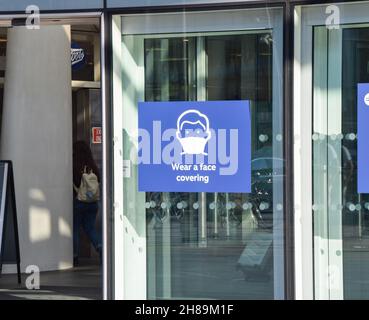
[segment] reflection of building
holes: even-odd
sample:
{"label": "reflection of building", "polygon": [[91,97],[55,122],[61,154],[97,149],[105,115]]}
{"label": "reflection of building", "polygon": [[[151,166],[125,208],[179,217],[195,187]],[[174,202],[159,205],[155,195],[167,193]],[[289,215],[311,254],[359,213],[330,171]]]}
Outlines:
{"label": "reflection of building", "polygon": [[[207,0],[183,0],[147,1],[92,0],[58,1],[38,1],[43,11],[41,31],[27,31],[23,26],[26,1],[2,1],[0,8],[0,91],[2,110],[1,155],[14,161],[24,267],[35,260],[44,270],[69,268],[71,264],[71,212],[69,176],[72,156],[70,145],[74,139],[91,140],[91,127],[102,127],[103,144],[92,144],[93,152],[103,173],[102,221],[104,226],[104,294],[110,298],[174,299],[179,298],[322,299],[369,298],[368,274],[369,256],[366,249],[369,244],[368,232],[369,200],[367,194],[357,194],[357,83],[369,83],[368,17],[369,1],[347,1],[337,5],[340,13],[340,28],[326,28],[328,1],[309,2],[286,0],[271,6],[269,1]],[[137,193],[137,103],[141,101],[195,101],[199,100],[247,100],[251,101],[253,193],[249,194],[199,193]],[[85,68],[72,70],[69,53],[72,39],[85,54]],[[236,269],[239,261],[255,261],[248,256],[250,251],[256,251],[255,268]],[[87,244],[83,249],[84,256],[92,255]],[[296,36],[285,40],[286,30]]]}

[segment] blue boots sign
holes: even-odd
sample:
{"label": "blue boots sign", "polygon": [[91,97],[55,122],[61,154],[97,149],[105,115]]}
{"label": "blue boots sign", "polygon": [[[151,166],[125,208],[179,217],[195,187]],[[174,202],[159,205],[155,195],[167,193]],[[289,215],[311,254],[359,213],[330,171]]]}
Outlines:
{"label": "blue boots sign", "polygon": [[72,70],[74,71],[79,69],[85,66],[86,62],[85,50],[82,48],[76,43],[72,43],[71,48],[71,56]]}
{"label": "blue boots sign", "polygon": [[144,102],[139,104],[139,139],[138,144],[139,191],[144,192],[214,192],[249,193],[251,189],[251,133],[249,101],[210,101],[208,102]]}

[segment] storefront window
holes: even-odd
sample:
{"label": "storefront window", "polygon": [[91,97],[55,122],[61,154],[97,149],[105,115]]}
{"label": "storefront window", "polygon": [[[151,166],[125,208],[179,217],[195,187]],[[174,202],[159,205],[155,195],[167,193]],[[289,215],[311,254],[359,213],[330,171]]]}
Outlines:
{"label": "storefront window", "polygon": [[296,63],[295,78],[301,81],[295,88],[296,113],[300,118],[296,117],[295,126],[297,130],[295,147],[300,157],[296,157],[297,166],[303,174],[295,172],[295,184],[297,207],[296,223],[300,228],[297,233],[301,238],[296,242],[302,245],[296,251],[301,266],[296,272],[297,279],[301,279],[301,293],[309,298],[338,300],[343,299],[367,299],[369,294],[367,266],[368,256],[368,189],[364,190],[361,186],[367,182],[361,173],[366,166],[365,149],[358,147],[367,140],[366,134],[359,135],[367,126],[367,121],[360,116],[367,109],[367,102],[364,98],[369,91],[369,80],[368,65],[369,53],[367,39],[369,32],[368,19],[364,14],[369,8],[369,1],[364,1],[359,3],[348,3],[330,6],[339,19],[332,22],[327,17],[327,4],[320,6],[307,6],[301,8],[301,28],[295,32],[301,37],[301,43],[295,43]]}
{"label": "storefront window", "polygon": [[[244,30],[215,32],[211,30],[190,30],[185,33],[124,34],[125,20],[123,16],[122,45],[120,54],[121,76],[121,92],[123,147],[123,160],[125,171],[123,179],[124,228],[126,242],[123,248],[125,270],[134,270],[132,263],[136,263],[136,273],[140,272],[146,279],[140,290],[144,290],[147,299],[282,299],[284,295],[283,236],[283,192],[284,170],[283,145],[282,70],[281,31],[279,23],[252,30],[245,26]],[[250,100],[251,134],[251,193],[230,193],[138,192],[138,173],[135,161],[138,151],[138,103],[144,101],[145,102]],[[134,258],[135,237],[139,239],[142,255]],[[278,8],[271,11],[274,17],[281,17]],[[266,14],[266,10],[254,11],[262,17]],[[235,12],[226,12],[225,18],[234,16]],[[129,284],[125,294],[130,296]],[[152,23],[149,17],[143,21]],[[153,31],[159,26],[152,24]]]}

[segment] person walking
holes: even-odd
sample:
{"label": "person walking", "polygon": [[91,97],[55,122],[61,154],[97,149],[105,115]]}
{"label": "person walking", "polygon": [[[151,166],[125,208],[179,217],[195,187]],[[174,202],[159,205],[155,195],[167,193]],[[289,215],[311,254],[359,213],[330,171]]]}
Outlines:
{"label": "person walking", "polygon": [[97,165],[93,158],[91,149],[87,143],[83,141],[76,141],[73,146],[73,186],[74,192],[73,233],[73,242],[74,266],[77,266],[79,262],[79,249],[80,243],[79,239],[81,226],[99,255],[101,264],[102,246],[101,233],[96,230],[96,220],[98,212],[98,203],[100,195],[99,187],[100,181],[100,174]]}

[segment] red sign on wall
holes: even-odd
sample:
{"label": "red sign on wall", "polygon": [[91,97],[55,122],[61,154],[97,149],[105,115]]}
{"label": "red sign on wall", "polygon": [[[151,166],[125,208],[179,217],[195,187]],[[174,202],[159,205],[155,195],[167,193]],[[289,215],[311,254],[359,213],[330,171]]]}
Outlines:
{"label": "red sign on wall", "polygon": [[92,130],[92,143],[95,144],[101,144],[102,142],[102,128],[100,127],[93,127]]}

